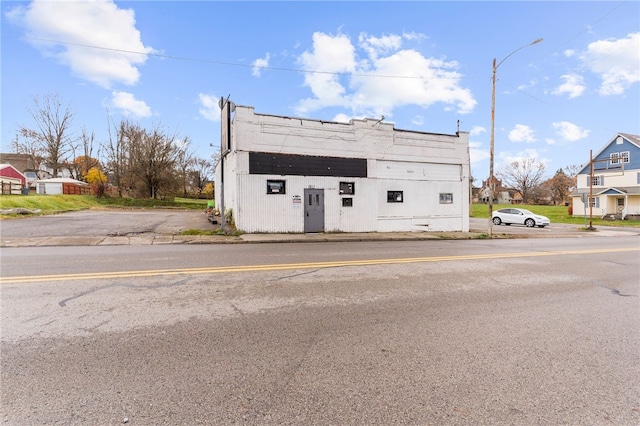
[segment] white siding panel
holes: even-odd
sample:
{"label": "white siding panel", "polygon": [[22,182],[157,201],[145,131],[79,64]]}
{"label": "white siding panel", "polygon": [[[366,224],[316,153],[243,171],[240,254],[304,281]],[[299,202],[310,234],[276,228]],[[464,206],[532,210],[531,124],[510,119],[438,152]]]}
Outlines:
{"label": "white siding panel", "polygon": [[[325,232],[368,232],[376,230],[375,207],[372,202],[375,191],[375,182],[367,179],[348,178],[260,175],[238,175],[238,185],[240,197],[239,202],[240,207],[236,215],[236,226],[243,232],[263,233],[286,232],[299,233],[304,231],[304,188],[324,189]],[[271,179],[286,180],[286,194],[266,194],[266,182]],[[354,196],[342,196],[338,193],[340,181],[355,182],[355,192]],[[345,197],[353,198],[353,207],[342,207],[342,200]]]}
{"label": "white siding panel", "polygon": [[462,174],[462,167],[458,164],[446,164],[424,163],[378,160],[376,163],[376,177],[384,179],[418,180],[427,181],[460,181]]}
{"label": "white siding panel", "polygon": [[[460,195],[462,191],[462,182],[439,182],[417,181],[387,180],[378,180],[378,228],[379,232],[402,231],[468,231],[468,199]],[[403,191],[403,203],[387,203],[387,191]],[[440,204],[440,193],[452,193],[454,198],[452,204]]]}

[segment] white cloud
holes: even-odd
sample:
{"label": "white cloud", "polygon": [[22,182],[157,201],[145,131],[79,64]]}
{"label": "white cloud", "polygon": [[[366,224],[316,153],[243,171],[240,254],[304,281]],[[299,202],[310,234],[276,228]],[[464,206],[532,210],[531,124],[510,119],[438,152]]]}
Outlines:
{"label": "white cloud", "polygon": [[305,73],[305,85],[310,88],[315,98],[302,100],[298,109],[301,114],[327,106],[344,106],[343,96],[346,90],[339,81],[339,77],[336,73],[352,72],[356,69],[355,54],[355,49],[346,35],[332,36],[317,32],[313,36],[313,51],[303,53],[298,60],[304,70],[319,71],[315,73]]}
{"label": "white cloud", "polygon": [[563,52],[565,57],[570,57],[568,58],[575,56],[576,52],[574,51],[576,50],[568,49]]}
{"label": "white cloud", "polygon": [[536,79],[533,79],[528,82],[528,83],[517,86],[517,90],[522,91],[535,87],[538,83]]}
{"label": "white cloud", "polygon": [[359,44],[362,49],[366,51],[370,59],[374,60],[378,58],[380,54],[385,54],[396,50],[400,48],[402,44],[402,37],[397,35],[389,35],[381,37],[377,37],[361,33],[359,36]]}
{"label": "white cloud", "polygon": [[[26,6],[18,6],[6,13],[7,18],[25,29],[27,41],[42,52],[46,56],[51,57],[70,68],[77,76],[105,88],[110,88],[114,82],[132,85],[139,81],[140,74],[138,69],[148,58],[147,54],[155,52],[152,48],[144,45],[141,40],[141,33],[136,29],[134,11],[130,9],[120,9],[112,0],[76,1],[63,1],[35,0]],[[142,54],[125,53],[121,50],[137,52]],[[93,48],[86,46],[98,46],[102,49]]]}
{"label": "white cloud", "polygon": [[342,113],[338,113],[334,118],[333,121],[341,123],[349,123],[352,118],[352,117]]}
{"label": "white cloud", "polygon": [[197,96],[199,96],[199,101],[201,106],[199,110],[200,115],[207,120],[216,122],[220,120],[220,109],[218,105],[219,100],[218,96],[201,93]]}
{"label": "white cloud", "polygon": [[416,126],[420,126],[424,125],[424,117],[420,115],[416,116],[410,122]]}
{"label": "white cloud", "polygon": [[589,136],[590,131],[583,129],[576,125],[570,122],[564,121],[560,122],[556,122],[552,123],[553,128],[556,130],[556,134],[560,136],[563,140],[571,142],[577,141],[585,138]]}
{"label": "white cloud", "polygon": [[[425,108],[438,103],[444,104],[444,109],[455,107],[460,114],[469,113],[474,109],[477,103],[470,90],[460,86],[462,75],[457,72],[459,66],[457,62],[425,57],[417,51],[409,49],[401,50],[401,36],[387,35],[379,38],[365,35],[360,36],[360,47],[367,54],[365,59],[357,60],[356,48],[348,37],[341,34],[334,36],[316,32],[313,36],[313,49],[302,54],[298,60],[304,70],[317,70],[322,72],[305,74],[305,85],[311,89],[313,96],[302,100],[297,107],[297,113],[302,115],[326,107],[341,107],[350,109],[354,115],[364,115],[369,117],[392,116],[394,108],[406,105],[418,105]],[[388,76],[401,76],[392,78]]]}
{"label": "white cloud", "polygon": [[524,142],[531,143],[536,141],[535,135],[533,130],[529,126],[521,124],[516,124],[515,128],[509,132],[508,137],[510,141],[515,142]]}
{"label": "white cloud", "polygon": [[587,51],[581,55],[581,59],[586,66],[593,72],[599,75],[602,81],[599,91],[600,95],[620,95],[633,84],[640,82],[640,74],[638,70],[640,67],[640,32],[630,34],[625,38],[614,40],[602,40],[589,44]]}
{"label": "white cloud", "polygon": [[148,117],[152,114],[149,106],[143,101],[135,99],[134,95],[130,93],[119,91],[114,91],[112,94],[111,105],[120,110],[123,115],[127,116],[131,115],[140,118]]}
{"label": "white cloud", "polygon": [[470,141],[469,144],[469,152],[471,165],[472,164],[478,163],[489,158],[490,154],[488,150],[481,148],[483,143]]}
{"label": "white cloud", "polygon": [[252,75],[256,77],[260,77],[262,69],[262,68],[270,66],[269,65],[270,55],[268,52],[265,57],[266,58],[260,58],[255,60],[253,63]]}
{"label": "white cloud", "polygon": [[559,95],[568,94],[569,99],[578,97],[582,95],[586,87],[584,83],[584,79],[582,76],[575,74],[569,74],[561,76],[565,83],[562,84],[553,91],[552,94]]}
{"label": "white cloud", "polygon": [[543,157],[539,151],[535,149],[527,149],[517,152],[501,152],[498,154],[498,158],[496,166],[496,169],[502,171],[508,169],[512,163],[516,161],[521,162],[528,159],[534,159],[538,162],[542,163],[546,167],[549,162],[549,159]]}
{"label": "white cloud", "polygon": [[406,40],[412,41],[415,40],[420,41],[427,38],[427,36],[421,33],[411,32],[403,32],[403,33],[402,37]]}
{"label": "white cloud", "polygon": [[484,127],[480,126],[473,126],[469,133],[470,133],[471,136],[475,136],[486,132],[486,130]]}

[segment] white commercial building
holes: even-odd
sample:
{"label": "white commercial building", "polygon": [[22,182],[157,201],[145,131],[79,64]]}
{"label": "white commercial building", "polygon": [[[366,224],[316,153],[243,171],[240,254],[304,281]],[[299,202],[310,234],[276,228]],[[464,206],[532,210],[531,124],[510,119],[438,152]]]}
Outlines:
{"label": "white commercial building", "polygon": [[342,123],[254,113],[253,107],[238,106],[223,100],[222,117],[222,156],[216,168],[215,191],[216,205],[231,214],[238,230],[248,233],[359,232],[430,231],[469,231],[470,176],[468,132],[447,135],[395,129],[394,125],[383,120],[363,119]]}

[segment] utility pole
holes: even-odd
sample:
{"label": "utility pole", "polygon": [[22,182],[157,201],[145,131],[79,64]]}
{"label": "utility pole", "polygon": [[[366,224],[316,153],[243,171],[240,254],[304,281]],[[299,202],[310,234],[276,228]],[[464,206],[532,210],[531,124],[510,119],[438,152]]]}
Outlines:
{"label": "utility pole", "polygon": [[221,121],[220,160],[220,203],[221,227],[222,231],[226,233],[226,222],[224,202],[224,177],[225,173],[224,166],[224,162],[225,156],[230,145],[231,131],[230,127],[231,105],[232,104],[229,100],[229,97],[225,100],[222,96],[218,104],[221,110]]}
{"label": "utility pole", "polygon": [[493,211],[494,185],[494,157],[495,137],[494,139],[495,131],[495,100],[496,82],[497,68],[507,59],[515,53],[524,48],[538,43],[543,42],[543,38],[538,38],[532,42],[520,47],[509,54],[498,63],[495,58],[493,59],[492,74],[492,92],[491,115],[490,149],[490,159],[489,182],[489,219],[488,236],[492,237],[493,224],[492,215]]}

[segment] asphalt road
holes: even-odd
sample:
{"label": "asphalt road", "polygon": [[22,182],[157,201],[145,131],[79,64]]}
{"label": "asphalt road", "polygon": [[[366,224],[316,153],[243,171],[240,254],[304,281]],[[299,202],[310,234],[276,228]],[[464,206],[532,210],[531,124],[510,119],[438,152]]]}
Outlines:
{"label": "asphalt road", "polygon": [[[151,425],[166,424],[375,424],[636,425],[640,423],[640,297],[638,237],[552,239],[182,246],[44,247],[2,249],[3,273],[0,296],[2,321],[2,416],[5,424]],[[7,266],[30,262],[35,267]]]}

